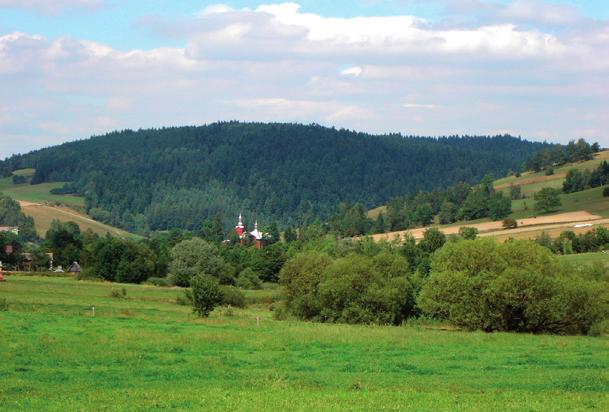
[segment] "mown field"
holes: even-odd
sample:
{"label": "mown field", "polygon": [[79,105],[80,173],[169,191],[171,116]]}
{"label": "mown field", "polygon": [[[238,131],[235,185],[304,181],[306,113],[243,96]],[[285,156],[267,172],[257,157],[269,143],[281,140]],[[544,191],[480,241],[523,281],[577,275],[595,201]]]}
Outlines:
{"label": "mown field", "polygon": [[509,185],[517,185],[521,186],[522,193],[527,197],[531,196],[542,188],[547,187],[562,188],[562,183],[568,171],[572,169],[576,169],[582,171],[587,169],[591,171],[598,167],[601,162],[609,159],[609,151],[604,151],[594,155],[594,159],[589,161],[574,163],[555,168],[554,175],[546,176],[544,171],[535,173],[531,172],[523,173],[520,177],[510,176],[497,180],[493,183],[498,190],[509,190]]}
{"label": "mown field", "polygon": [[[82,231],[90,229],[95,233],[103,235],[110,232],[113,236],[138,238],[138,236],[114,227],[91,219],[84,213],[84,197],[63,195],[56,195],[49,193],[53,189],[62,187],[64,183],[47,183],[35,185],[25,184],[14,185],[11,177],[0,179],[0,191],[14,199],[21,202],[23,212],[34,219],[36,232],[43,237],[54,219],[64,222],[72,221],[78,224]],[[34,169],[23,169],[14,172],[14,174],[28,177],[33,175]]]}
{"label": "mown field", "polygon": [[[217,309],[208,320],[194,319],[188,307],[175,304],[178,289],[79,281],[69,278],[9,276],[7,282],[0,284],[0,297],[8,300],[9,311],[0,311],[0,410],[341,410],[430,410],[439,411],[472,410],[554,411],[563,410],[609,410],[609,338],[545,336],[461,332],[431,324],[416,323],[400,327],[332,325],[273,320],[268,304],[277,297],[275,291],[248,292],[248,309]],[[126,289],[126,298],[110,298],[111,289]]]}

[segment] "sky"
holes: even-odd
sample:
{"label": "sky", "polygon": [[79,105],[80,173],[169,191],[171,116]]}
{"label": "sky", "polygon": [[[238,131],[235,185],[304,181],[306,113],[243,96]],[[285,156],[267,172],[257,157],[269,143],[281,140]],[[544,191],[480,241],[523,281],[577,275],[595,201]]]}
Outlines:
{"label": "sky", "polygon": [[532,140],[564,143],[582,137],[609,147],[609,0],[370,0],[296,1],[90,0],[0,0],[0,158],[115,130],[202,124],[226,120],[314,123],[375,133],[399,132],[408,135],[511,134]]}

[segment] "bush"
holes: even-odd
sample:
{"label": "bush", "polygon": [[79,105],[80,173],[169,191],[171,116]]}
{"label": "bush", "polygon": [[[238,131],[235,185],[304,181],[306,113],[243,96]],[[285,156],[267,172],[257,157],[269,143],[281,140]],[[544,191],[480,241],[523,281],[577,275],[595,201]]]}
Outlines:
{"label": "bush", "polygon": [[516,219],[510,217],[503,219],[502,225],[504,229],[513,229],[518,227],[518,223],[517,223]]}
{"label": "bush", "polygon": [[563,264],[547,249],[528,241],[514,241],[500,245],[490,239],[448,244],[433,257],[431,273],[420,294],[419,304],[425,315],[438,319],[442,319],[469,330],[506,331],[567,334],[588,333],[593,325],[603,320],[607,315],[603,294],[607,285],[600,282],[589,281],[573,273],[569,266]]}
{"label": "bush", "polygon": [[110,297],[117,298],[121,298],[125,299],[127,296],[127,292],[125,288],[120,289],[114,288],[113,288],[110,293]]}
{"label": "bush", "polygon": [[12,179],[13,184],[18,185],[27,183],[27,179],[25,176],[19,175],[14,175],[13,174]]}
{"label": "bush", "polygon": [[6,299],[7,298],[0,298],[0,311],[8,311],[9,305],[8,307],[8,303]]}
{"label": "bush", "polygon": [[192,290],[188,289],[184,290],[182,294],[179,294],[176,298],[176,304],[184,306],[188,306],[193,304]]}
{"label": "bush", "polygon": [[546,176],[550,176],[555,174],[554,168],[552,167],[550,167],[545,170],[545,174]]}
{"label": "bush", "polygon": [[208,317],[215,307],[221,303],[223,298],[223,295],[217,280],[209,275],[195,275],[190,281],[192,289],[192,296],[193,312],[200,317]]}
{"label": "bush", "polygon": [[393,324],[400,324],[414,312],[414,288],[410,279],[410,270],[408,262],[405,258],[387,252],[383,252],[373,257],[352,254],[334,261],[324,253],[308,252],[297,255],[286,263],[280,274],[286,297],[286,310],[298,318],[326,322]]}
{"label": "bush", "polygon": [[170,272],[172,273],[172,278],[177,286],[181,286],[186,287],[190,285],[190,279],[197,274],[204,273],[208,274],[218,279],[224,284],[234,284],[234,277],[231,268],[220,255],[216,246],[199,238],[192,239],[183,241],[174,246],[171,252]]}
{"label": "bush", "polygon": [[262,283],[258,275],[250,268],[246,268],[240,273],[237,279],[236,284],[239,288],[250,290],[256,290],[261,289]]}
{"label": "bush", "polygon": [[226,286],[221,288],[222,295],[222,299],[221,303],[224,305],[237,307],[242,308],[246,307],[245,298],[244,294],[240,290],[235,287],[231,286]]}
{"label": "bush", "polygon": [[425,252],[431,254],[443,246],[446,241],[446,235],[437,228],[429,228],[423,233],[423,238],[419,244],[419,248]]}
{"label": "bush", "polygon": [[473,227],[462,227],[460,228],[459,229],[459,235],[464,239],[469,240],[473,240],[477,238],[478,234],[479,233],[477,228]]}
{"label": "bush", "polygon": [[603,188],[603,192],[602,193],[604,197],[609,197],[609,186]]}
{"label": "bush", "polygon": [[81,272],[76,275],[76,279],[79,280],[103,280],[103,278],[99,276],[97,276],[93,268],[89,267],[84,267]]}
{"label": "bush", "polygon": [[172,286],[172,284],[169,278],[154,277],[148,278],[145,284],[147,284],[152,285],[160,287],[167,287]]}
{"label": "bush", "polygon": [[289,309],[295,316],[304,319],[311,319],[318,315],[321,309],[318,294],[318,287],[323,278],[323,274],[326,268],[331,264],[332,260],[327,254],[319,252],[306,252],[297,255],[286,262],[280,273],[280,282],[284,287],[284,291]]}

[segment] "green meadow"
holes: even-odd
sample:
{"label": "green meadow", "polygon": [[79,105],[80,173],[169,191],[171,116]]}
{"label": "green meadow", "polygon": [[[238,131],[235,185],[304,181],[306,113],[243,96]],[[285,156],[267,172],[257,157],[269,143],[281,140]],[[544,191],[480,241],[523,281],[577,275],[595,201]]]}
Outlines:
{"label": "green meadow", "polygon": [[[50,193],[51,190],[62,187],[64,182],[45,183],[36,185],[32,185],[28,183],[15,185],[13,184],[12,177],[0,178],[0,191],[14,199],[35,203],[53,202],[63,204],[69,206],[82,208],[84,205],[84,198],[76,196],[56,195]],[[34,169],[23,169],[13,172],[14,175],[29,177],[34,175]]]}
{"label": "green meadow", "polygon": [[[0,410],[307,410],[416,410],[453,411],[458,410],[507,411],[609,410],[609,338],[463,332],[441,325],[419,321],[399,327],[336,325],[274,320],[270,308],[279,291],[247,291],[247,309],[218,308],[205,321],[193,317],[189,307],[175,304],[180,289],[80,281],[68,277],[8,276],[8,281],[0,284],[0,301],[5,297],[9,310],[0,312]],[[127,297],[111,297],[111,289],[124,290]]]}

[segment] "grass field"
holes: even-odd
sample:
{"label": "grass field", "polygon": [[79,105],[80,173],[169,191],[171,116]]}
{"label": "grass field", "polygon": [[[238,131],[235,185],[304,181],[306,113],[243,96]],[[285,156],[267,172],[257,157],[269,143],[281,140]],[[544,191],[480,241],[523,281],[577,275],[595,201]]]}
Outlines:
{"label": "grass field", "polygon": [[579,265],[594,263],[599,262],[603,263],[609,267],[609,253],[598,252],[598,253],[575,254],[571,255],[565,255],[559,256],[560,259],[568,261],[574,264]]}
{"label": "grass field", "polygon": [[[63,186],[64,182],[45,183],[36,185],[32,185],[28,183],[16,185],[12,183],[12,177],[8,177],[0,179],[0,191],[15,199],[35,203],[52,202],[80,208],[84,207],[84,198],[76,196],[56,195],[51,194],[50,191]],[[34,169],[22,169],[13,172],[14,175],[30,177],[34,174]]]}
{"label": "grass field", "polygon": [[[62,187],[65,183],[59,182],[34,185],[26,184],[14,185],[11,177],[0,179],[0,191],[14,199],[20,201],[24,213],[34,219],[36,231],[40,236],[44,236],[52,221],[56,219],[62,222],[72,221],[78,224],[82,231],[90,229],[95,233],[102,235],[109,233],[121,237],[140,238],[128,232],[93,220],[84,213],[84,198],[79,196],[55,195],[50,193],[51,189]],[[33,175],[35,169],[23,169],[13,172],[17,175],[29,177]]]}
{"label": "grass field", "polygon": [[82,231],[90,229],[95,233],[102,235],[109,233],[115,236],[126,238],[140,238],[142,237],[103,223],[93,220],[83,213],[79,212],[67,207],[59,206],[54,206],[46,204],[22,204],[22,209],[24,213],[34,219],[36,231],[40,236],[44,236],[54,219],[63,222],[71,221],[77,223]]}
{"label": "grass field", "polygon": [[[609,410],[609,338],[573,337],[473,333],[429,328],[422,324],[393,327],[331,325],[273,320],[267,304],[257,304],[243,310],[233,310],[232,316],[224,309],[215,310],[207,321],[193,318],[188,308],[174,303],[179,290],[152,287],[75,281],[70,278],[8,276],[8,281],[0,285],[0,296],[8,299],[9,311],[0,312],[0,382],[0,410],[307,410],[430,410],[439,411],[472,410],[554,411],[565,410]],[[110,297],[111,289],[125,287],[128,299]],[[250,302],[258,301],[256,296],[277,292],[247,292]]]}
{"label": "grass field", "polygon": [[522,193],[527,196],[531,196],[536,192],[545,187],[562,188],[562,183],[568,171],[572,169],[576,169],[582,171],[586,169],[592,170],[598,167],[601,162],[605,160],[609,160],[609,151],[604,151],[596,154],[594,159],[589,161],[572,164],[568,164],[554,169],[554,175],[546,176],[544,171],[536,173],[523,173],[520,177],[510,176],[495,181],[494,184],[497,189],[508,190],[511,184],[521,186]]}
{"label": "grass field", "polygon": [[[602,195],[603,187],[599,187],[578,192],[560,195],[562,206],[552,213],[572,212],[584,210],[592,214],[607,218],[609,218],[609,198]],[[516,200],[512,201],[512,208],[513,212],[511,216],[517,219],[534,216],[539,216],[544,213],[534,210],[535,201],[531,198]],[[525,204],[527,208],[525,211]]]}

